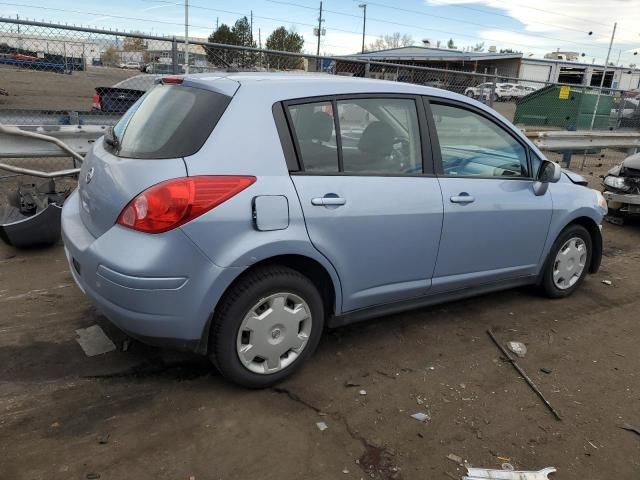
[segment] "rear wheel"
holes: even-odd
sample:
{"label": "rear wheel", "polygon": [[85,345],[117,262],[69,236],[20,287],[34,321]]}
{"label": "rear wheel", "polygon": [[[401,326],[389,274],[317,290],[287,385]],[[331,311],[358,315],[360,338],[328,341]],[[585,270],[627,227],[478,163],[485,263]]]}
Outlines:
{"label": "rear wheel", "polygon": [[473,91],[470,90],[465,93],[465,94],[467,97],[474,98],[475,96]]}
{"label": "rear wheel", "polygon": [[292,374],[313,352],[319,343],[324,323],[324,311],[322,299],[316,287],[307,277],[287,267],[272,266],[255,270],[242,278],[224,295],[214,316],[210,341],[211,349],[210,358],[223,375],[228,379],[245,387],[260,388],[271,386]]}
{"label": "rear wheel", "polygon": [[588,271],[588,267],[591,261],[592,251],[592,241],[589,232],[583,227],[579,225],[571,225],[561,232],[552,248],[543,274],[542,287],[547,296],[551,298],[561,298],[571,295],[582,283]]}

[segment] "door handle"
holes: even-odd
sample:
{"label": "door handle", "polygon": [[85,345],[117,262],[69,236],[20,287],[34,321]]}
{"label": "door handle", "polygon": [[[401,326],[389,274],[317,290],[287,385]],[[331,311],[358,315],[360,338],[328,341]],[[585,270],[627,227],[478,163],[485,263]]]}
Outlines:
{"label": "door handle", "polygon": [[463,192],[459,194],[460,195],[450,197],[450,201],[453,203],[466,204],[475,202],[475,198],[471,195],[465,192]]}
{"label": "door handle", "polygon": [[340,197],[334,196],[327,196],[319,198],[313,198],[311,201],[312,205],[317,206],[340,206],[346,204],[346,199]]}

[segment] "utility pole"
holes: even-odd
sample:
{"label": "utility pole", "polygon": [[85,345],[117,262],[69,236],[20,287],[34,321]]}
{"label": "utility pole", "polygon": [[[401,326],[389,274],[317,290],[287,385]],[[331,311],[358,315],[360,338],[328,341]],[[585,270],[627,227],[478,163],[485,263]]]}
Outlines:
{"label": "utility pole", "polygon": [[363,9],[363,23],[362,44],[362,49],[361,53],[365,53],[365,42],[366,22],[367,3],[363,3],[358,5],[360,6],[359,7]]}
{"label": "utility pole", "polygon": [[250,14],[250,38],[251,42],[253,42],[253,12],[251,9]]}
{"label": "utility pole", "polygon": [[184,45],[185,47],[184,56],[185,70],[185,74],[189,74],[189,40],[188,25],[189,19],[188,21],[189,13],[189,0],[185,0],[185,41]]}
{"label": "utility pole", "polygon": [[600,85],[597,96],[595,105],[590,124],[590,130],[593,130],[595,119],[599,104],[606,75],[608,65],[612,47],[616,31],[617,26],[617,22],[615,22],[613,28],[606,59],[602,74]]}
{"label": "utility pole", "polygon": [[323,8],[322,1],[320,1],[319,13],[318,22],[318,29],[317,36],[318,34],[317,49],[317,54],[319,57],[320,51],[320,44],[322,29],[322,24],[323,20],[322,18]]}
{"label": "utility pole", "polygon": [[219,17],[216,17],[216,31],[218,30],[219,26]]}

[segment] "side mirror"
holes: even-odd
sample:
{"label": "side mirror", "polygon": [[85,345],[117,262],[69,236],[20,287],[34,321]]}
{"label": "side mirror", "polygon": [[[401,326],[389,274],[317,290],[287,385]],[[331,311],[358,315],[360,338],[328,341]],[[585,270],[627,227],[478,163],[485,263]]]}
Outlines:
{"label": "side mirror", "polygon": [[559,181],[561,177],[561,168],[559,164],[546,160],[544,160],[540,166],[536,180],[533,185],[533,188],[535,195],[540,196],[545,194],[548,188],[549,183],[555,183]]}
{"label": "side mirror", "polygon": [[556,183],[560,180],[561,176],[561,168],[559,164],[546,160],[542,164],[539,169],[537,181],[543,183]]}

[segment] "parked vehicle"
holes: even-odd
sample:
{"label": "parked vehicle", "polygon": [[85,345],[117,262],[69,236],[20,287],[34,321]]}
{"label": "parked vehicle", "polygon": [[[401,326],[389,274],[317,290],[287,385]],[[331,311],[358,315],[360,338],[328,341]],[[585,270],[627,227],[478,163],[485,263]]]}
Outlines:
{"label": "parked vehicle", "polygon": [[178,72],[174,72],[174,68],[172,64],[162,63],[150,63],[145,66],[145,72],[152,74],[175,74],[173,73],[181,74],[185,74],[184,65],[178,65],[177,68]]}
{"label": "parked vehicle", "polygon": [[130,69],[139,70],[141,66],[142,65],[138,62],[129,61],[127,62],[123,62],[119,64],[119,68],[124,69]]}
{"label": "parked vehicle", "polygon": [[219,77],[211,74],[167,77],[143,97],[85,157],[77,190],[65,203],[62,215],[63,238],[73,278],[94,304],[118,327],[145,342],[180,347],[208,355],[224,377],[247,387],[266,387],[286,378],[314,352],[325,326],[335,327],[391,313],[523,285],[536,284],[551,298],[567,297],[579,287],[588,272],[598,271],[602,250],[600,226],[607,207],[601,193],[586,187],[583,179],[551,162],[515,127],[483,104],[444,90],[409,84],[339,76],[234,73]]}
{"label": "parked vehicle", "polygon": [[604,192],[604,196],[608,203],[609,213],[616,223],[623,223],[626,217],[640,215],[640,152],[628,157],[620,164],[612,168],[603,179]]}
{"label": "parked vehicle", "polygon": [[153,75],[141,74],[129,78],[117,83],[111,87],[96,87],[92,102],[92,109],[101,111],[105,113],[125,113],[145,92],[151,88],[154,84],[163,75]]}
{"label": "parked vehicle", "polygon": [[623,98],[616,108],[611,109],[610,116],[613,124],[623,128],[640,128],[640,99],[634,98]]}
{"label": "parked vehicle", "polygon": [[510,96],[511,99],[518,99],[537,91],[537,88],[528,85],[514,84],[511,89]]}
{"label": "parked vehicle", "polygon": [[496,83],[494,89],[493,82],[486,82],[473,87],[469,87],[465,89],[464,94],[468,97],[478,99],[483,99],[487,100],[492,97],[494,101],[498,101],[507,100],[513,97],[512,94],[512,89],[516,84],[500,83]]}

